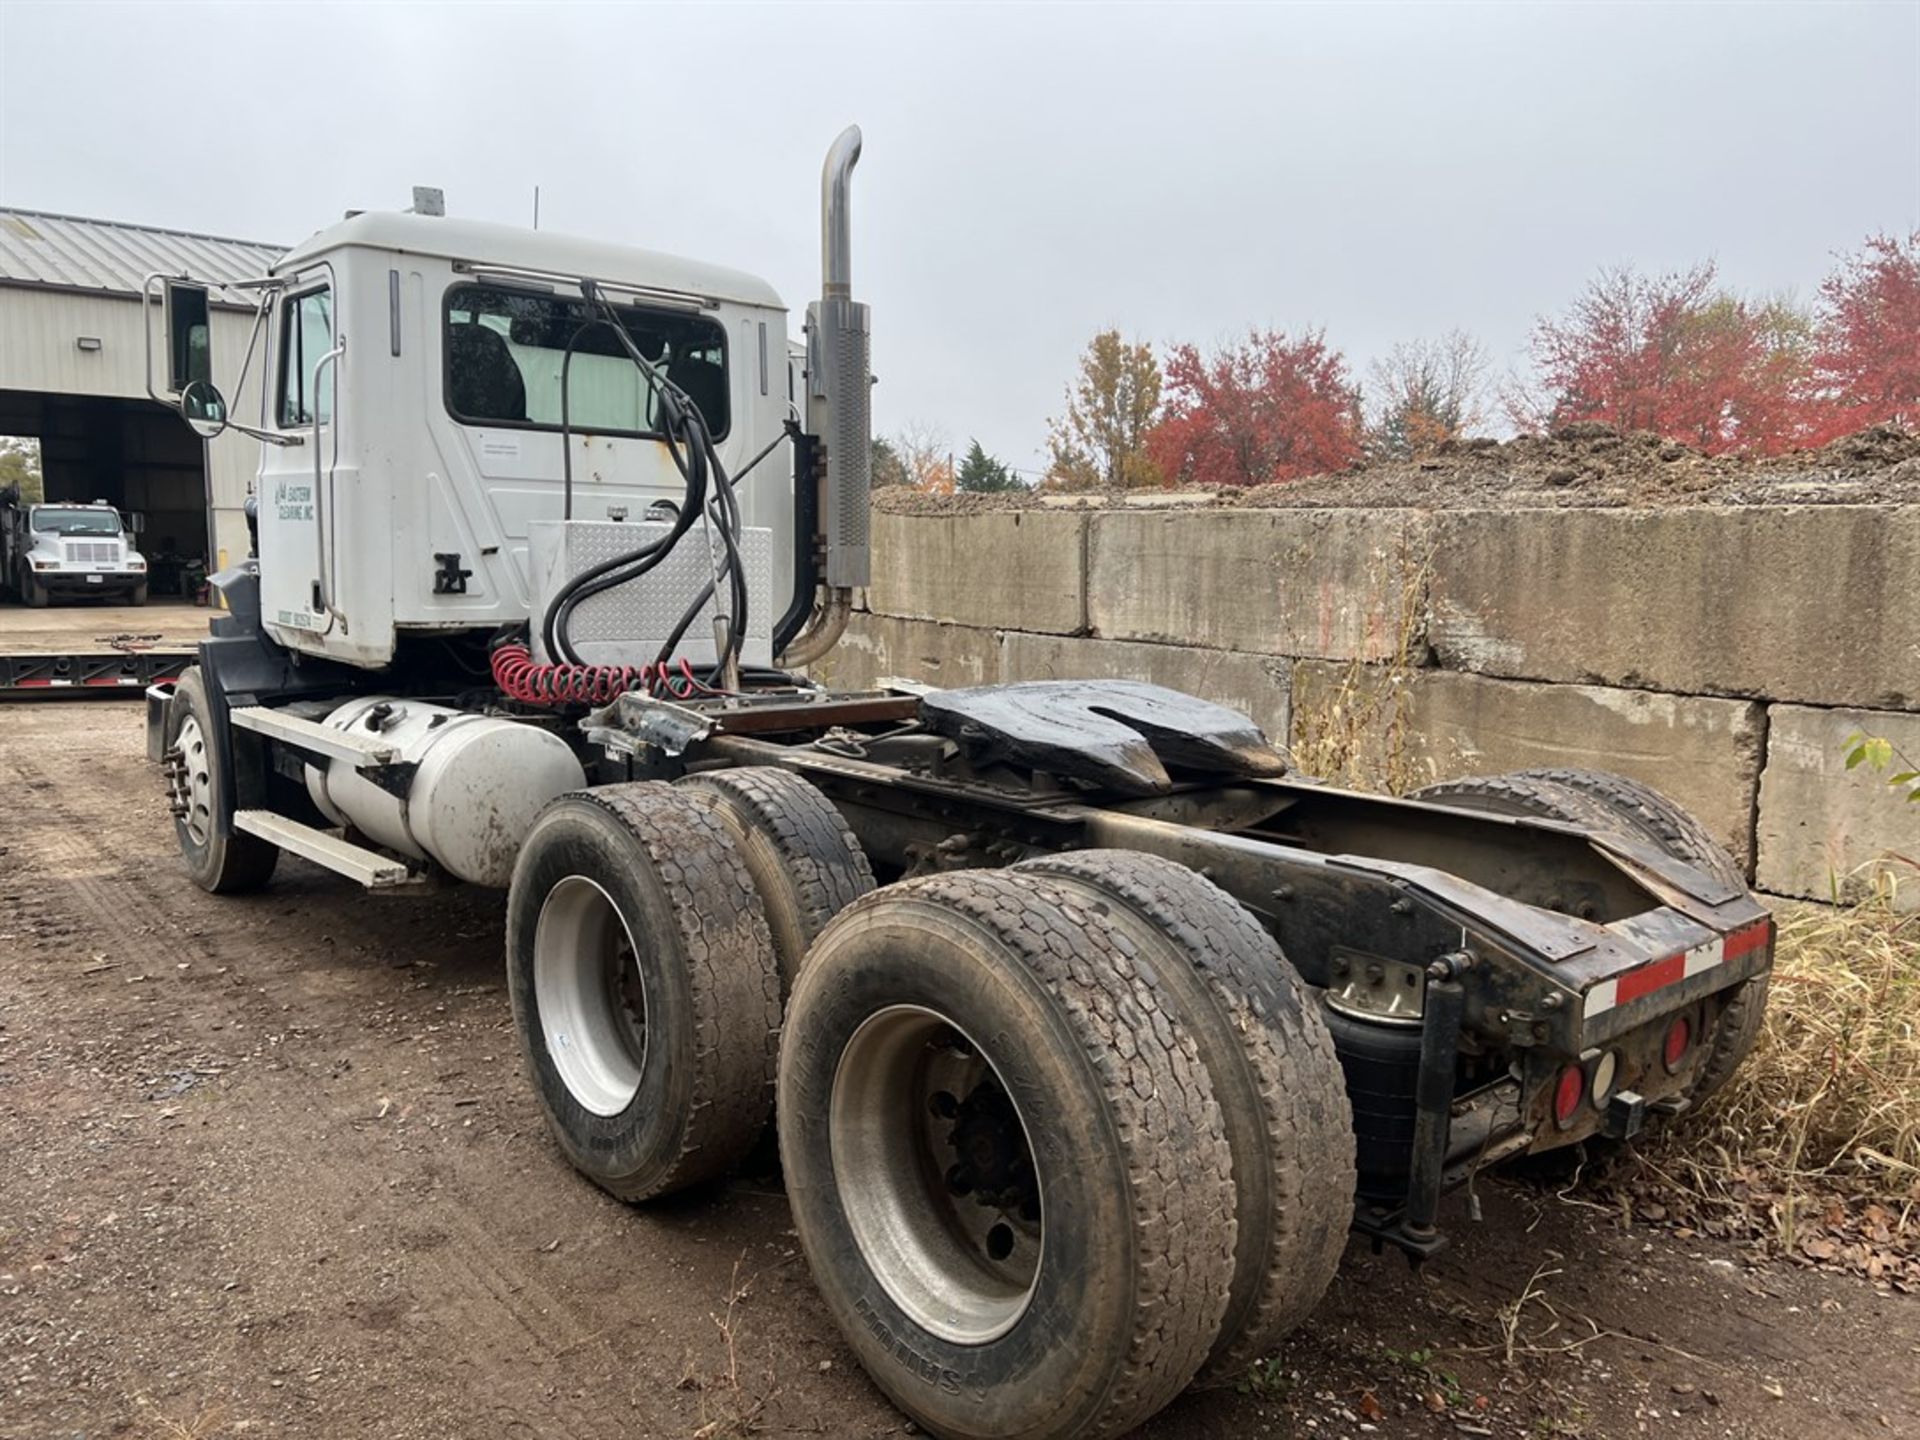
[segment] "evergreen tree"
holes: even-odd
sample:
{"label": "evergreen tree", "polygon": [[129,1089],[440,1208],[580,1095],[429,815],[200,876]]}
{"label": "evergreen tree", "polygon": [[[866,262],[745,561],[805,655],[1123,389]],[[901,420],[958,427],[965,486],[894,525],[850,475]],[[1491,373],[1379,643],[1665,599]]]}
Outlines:
{"label": "evergreen tree", "polygon": [[1005,464],[987,454],[976,438],[971,444],[957,474],[957,489],[962,492],[979,493],[1000,493],[1025,488]]}

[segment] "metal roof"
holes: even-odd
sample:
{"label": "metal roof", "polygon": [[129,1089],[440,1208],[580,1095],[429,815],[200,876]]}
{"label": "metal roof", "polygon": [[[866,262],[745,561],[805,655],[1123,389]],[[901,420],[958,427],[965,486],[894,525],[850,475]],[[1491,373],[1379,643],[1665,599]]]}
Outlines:
{"label": "metal roof", "polygon": [[252,309],[253,301],[246,293],[224,288],[227,283],[264,275],[286,247],[153,227],[0,207],[0,285],[21,285],[138,296],[149,273],[183,275],[214,287],[213,301]]}

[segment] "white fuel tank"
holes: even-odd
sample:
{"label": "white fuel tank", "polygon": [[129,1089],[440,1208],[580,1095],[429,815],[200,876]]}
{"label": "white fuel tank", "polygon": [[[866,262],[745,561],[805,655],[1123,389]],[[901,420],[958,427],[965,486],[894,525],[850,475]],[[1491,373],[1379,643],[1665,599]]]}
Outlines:
{"label": "white fuel tank", "polygon": [[337,824],[350,825],[380,844],[416,859],[432,859],[465,882],[497,887],[508,885],[519,848],[540,809],[558,794],[585,786],[585,774],[578,759],[561,738],[537,726],[468,713],[415,700],[379,696],[355,698],[331,712],[322,723],[344,731],[376,733],[398,751],[398,760],[418,767],[403,795],[382,787],[344,759],[306,767],[307,790],[315,805]]}

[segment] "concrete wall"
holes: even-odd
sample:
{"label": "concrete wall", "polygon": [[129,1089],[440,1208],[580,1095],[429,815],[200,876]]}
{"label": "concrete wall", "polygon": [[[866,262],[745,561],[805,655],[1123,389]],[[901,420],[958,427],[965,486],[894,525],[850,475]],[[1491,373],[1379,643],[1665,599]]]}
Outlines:
{"label": "concrete wall", "polygon": [[[1841,743],[1854,731],[1883,735],[1920,763],[1920,509],[1890,506],[1401,512],[1347,510],[1093,509],[875,516],[874,586],[825,671],[835,683],[865,684],[890,675],[949,686],[1035,678],[1134,677],[1170,685],[1241,709],[1302,753],[1323,753],[1330,729],[1353,730],[1360,769],[1404,783],[1554,764],[1614,770],[1657,786],[1698,815],[1769,891],[1821,899],[1861,890],[1901,852],[1920,861],[1920,811],[1864,770],[1845,771]],[[1920,909],[1920,875],[1911,875],[1902,903]]]}

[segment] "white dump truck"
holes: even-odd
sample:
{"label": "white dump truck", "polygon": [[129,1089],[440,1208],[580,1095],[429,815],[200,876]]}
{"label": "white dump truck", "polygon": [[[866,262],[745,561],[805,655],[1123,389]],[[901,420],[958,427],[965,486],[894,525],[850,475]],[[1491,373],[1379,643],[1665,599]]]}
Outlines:
{"label": "white dump truck", "polygon": [[138,516],[128,519],[114,506],[100,499],[89,503],[22,503],[15,493],[0,494],[0,578],[27,606],[44,607],[57,598],[72,596],[109,597],[144,605],[148,597],[147,563],[136,547]]}
{"label": "white dump truck", "polygon": [[[1442,1198],[1488,1164],[1602,1135],[1625,1141],[1722,1086],[1752,1044],[1766,996],[1774,930],[1735,862],[1682,810],[1630,780],[1569,768],[1455,782],[1404,800],[1305,782],[1245,716],[1147,683],[1073,680],[949,690],[831,691],[802,673],[832,648],[868,575],[869,311],[852,296],[849,185],[861,138],[847,130],[823,172],[823,292],[804,312],[804,362],[791,372],[783,301],[753,275],[633,248],[421,213],[358,213],[311,237],[260,277],[250,364],[263,366],[257,557],[214,578],[227,606],[178,684],[149,691],[149,753],[160,762],[187,872],[214,895],[265,887],[286,852],[385,891],[450,879],[507,890],[504,967],[523,1064],[565,1161],[635,1204],[729,1173],[774,1120],[793,1222],[826,1306],[878,1386],[931,1433],[991,1440],[1116,1436],[1150,1417],[1199,1375],[1227,1378],[1265,1354],[1332,1286],[1350,1231],[1422,1258],[1446,1243]],[[181,413],[203,435],[235,423],[209,378],[204,291],[155,275],[169,350]]]}

